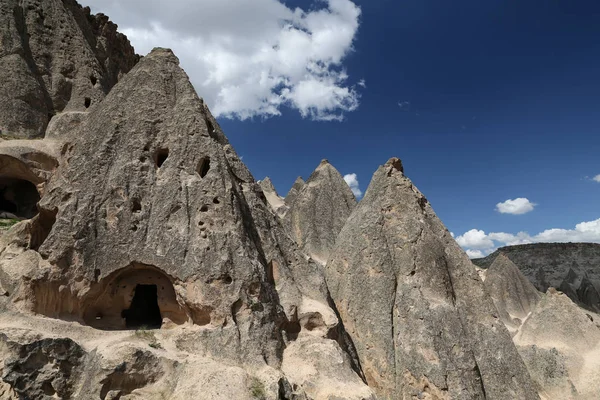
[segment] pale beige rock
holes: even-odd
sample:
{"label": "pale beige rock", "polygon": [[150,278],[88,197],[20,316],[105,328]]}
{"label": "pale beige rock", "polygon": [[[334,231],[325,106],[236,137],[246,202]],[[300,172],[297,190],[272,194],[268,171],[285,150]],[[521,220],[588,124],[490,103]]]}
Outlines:
{"label": "pale beige rock", "polygon": [[471,262],[436,216],[427,200],[405,176],[399,159],[391,159],[377,170],[364,197],[352,213],[340,234],[326,267],[328,285],[343,322],[355,345],[367,382],[381,399],[416,398],[422,397],[460,399],[534,399],[538,397],[525,366]]}
{"label": "pale beige rock", "polygon": [[[337,236],[356,204],[356,199],[341,175],[327,160],[323,160],[303,185],[297,180],[285,201],[290,206],[284,217],[284,222],[289,232],[301,249],[315,260],[322,264],[327,261],[329,254],[335,243]],[[295,189],[297,193],[292,192]]]}

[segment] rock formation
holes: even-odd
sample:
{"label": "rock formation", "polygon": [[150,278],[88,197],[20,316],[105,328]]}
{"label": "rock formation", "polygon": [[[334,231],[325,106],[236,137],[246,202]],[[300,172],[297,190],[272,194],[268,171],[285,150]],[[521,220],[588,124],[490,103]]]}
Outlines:
{"label": "rock formation", "polygon": [[[545,296],[536,292],[506,255],[488,263],[484,283],[423,196],[403,174],[400,160],[392,159],[378,170],[360,206],[340,174],[324,160],[306,182],[299,177],[284,200],[267,178],[258,184],[242,162],[170,50],[157,48],[141,60],[105,15],[92,15],[73,0],[8,0],[0,4],[1,39],[0,137],[0,399],[235,399],[239,400],[512,399],[553,398],[596,398],[600,380],[599,315],[581,310],[565,296],[551,290]],[[558,283],[570,296],[592,305],[597,303],[597,276],[579,259],[562,272],[542,274],[538,285]],[[521,357],[502,321],[511,329]]]}
{"label": "rock formation", "polygon": [[288,206],[292,204],[294,201],[297,195],[305,184],[305,183],[301,176],[297,177],[293,185],[287,194],[285,198],[285,201]]}
{"label": "rock formation", "polygon": [[123,73],[127,72],[134,66],[138,59],[125,36],[117,32],[117,26],[101,14],[91,16],[89,8],[83,8],[73,0],[49,0],[45,1],[29,0],[5,0],[0,5],[0,29],[2,37],[0,46],[0,138],[30,138],[43,136],[49,121],[59,113],[84,111],[99,102],[115,84]]}
{"label": "rock formation", "polygon": [[[335,244],[336,238],[356,204],[356,199],[341,175],[327,160],[323,160],[303,185],[297,180],[286,199],[289,209],[284,218],[285,224],[293,238],[304,252],[320,263],[326,263],[330,251]],[[292,192],[296,187],[297,193]]]}
{"label": "rock formation", "polygon": [[[355,354],[329,298],[323,270],[300,253],[269,208],[262,190],[237,156],[170,50],[156,49],[133,68],[78,124],[65,126],[65,135],[39,142],[59,149],[58,166],[51,163],[37,174],[27,163],[26,150],[8,169],[20,168],[42,188],[38,214],[15,225],[0,239],[0,282],[5,294],[0,303],[2,378],[20,397],[117,398],[134,392],[144,398],[161,397],[187,400],[202,387],[215,398],[372,398],[372,391],[363,383]],[[281,367],[311,363],[315,374]],[[311,358],[320,349],[328,349],[322,359]],[[216,382],[206,371],[225,377]]]}
{"label": "rock formation", "polygon": [[278,194],[270,178],[266,176],[266,178],[258,182],[269,204],[275,213],[282,219],[290,208],[285,204],[285,200],[280,196]]}
{"label": "rock formation", "polygon": [[586,243],[540,243],[532,244],[502,247],[485,258],[472,260],[477,265],[487,269],[500,254],[503,254],[511,260],[539,291],[545,292],[551,287],[561,290],[576,303],[592,311],[600,312],[600,244]]}
{"label": "rock formation", "polygon": [[538,399],[525,366],[471,262],[436,216],[427,200],[405,176],[399,159],[391,159],[377,170],[364,197],[348,219],[337,240],[326,267],[328,285],[343,322],[354,342],[367,383],[375,389],[379,399],[417,398],[450,399]]}
{"label": "rock formation", "polygon": [[500,318],[511,332],[518,328],[524,319],[526,319],[536,306],[540,298],[540,294],[535,288],[519,270],[513,262],[501,253],[486,271],[484,285],[491,297],[499,313]]}
{"label": "rock formation", "polygon": [[535,385],[542,399],[589,399],[596,398],[600,392],[600,316],[580,308],[565,295],[551,288],[545,294],[539,293],[508,257],[500,252],[489,268],[483,271],[484,284],[498,310],[501,319],[512,333],[514,342],[525,363]]}
{"label": "rock formation", "polygon": [[566,295],[551,289],[544,296],[520,328],[514,339],[540,393],[549,399],[595,399],[600,393],[600,330],[594,321],[600,319],[599,315],[586,312],[573,303]]}

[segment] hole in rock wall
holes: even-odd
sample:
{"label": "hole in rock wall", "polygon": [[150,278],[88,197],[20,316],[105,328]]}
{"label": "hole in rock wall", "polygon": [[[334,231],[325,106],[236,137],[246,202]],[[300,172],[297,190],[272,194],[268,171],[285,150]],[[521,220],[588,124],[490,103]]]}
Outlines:
{"label": "hole in rock wall", "polygon": [[84,101],[84,105],[86,109],[90,107],[91,105],[91,98],[87,97],[85,97]]}
{"label": "hole in rock wall", "polygon": [[183,324],[189,319],[183,307],[179,304],[171,278],[156,267],[139,264],[135,264],[113,273],[93,285],[83,302],[81,311],[85,323],[98,329],[113,330],[134,329],[144,327],[151,329],[161,328],[163,318],[167,318],[177,324]]}
{"label": "hole in rock wall", "polygon": [[127,309],[122,311],[122,316],[125,320],[126,327],[129,329],[136,329],[141,327],[145,327],[151,329],[157,329],[161,327],[162,323],[162,319],[157,298],[157,285],[146,285],[138,284],[135,289],[133,298],[130,307]]}
{"label": "hole in rock wall", "polygon": [[90,76],[90,81],[93,86],[95,86],[97,82],[97,78],[93,75]]}
{"label": "hole in rock wall", "polygon": [[155,160],[156,166],[157,168],[161,168],[161,167],[167,159],[169,155],[169,150],[165,148],[166,149],[160,149],[156,151],[155,156]]}
{"label": "hole in rock wall", "polygon": [[40,199],[40,196],[35,185],[26,180],[11,178],[0,178],[0,218],[21,219],[29,219],[34,217],[38,213],[37,208],[37,204]]}
{"label": "hole in rock wall", "polygon": [[207,174],[210,169],[210,157],[203,157],[199,162],[197,168],[197,173],[201,176],[199,177],[204,178]]}

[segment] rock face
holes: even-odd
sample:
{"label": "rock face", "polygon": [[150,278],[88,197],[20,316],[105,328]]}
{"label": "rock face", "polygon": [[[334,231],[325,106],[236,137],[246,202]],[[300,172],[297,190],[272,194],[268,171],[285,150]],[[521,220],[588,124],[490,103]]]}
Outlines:
{"label": "rock face", "polygon": [[30,138],[43,136],[50,119],[60,112],[84,111],[102,100],[122,75],[130,70],[139,58],[124,35],[117,33],[116,26],[101,14],[91,16],[89,8],[83,8],[73,0],[24,1],[7,0],[0,3],[0,28],[2,40],[0,44],[0,129],[1,137],[16,138]]}
{"label": "rock face", "polygon": [[513,331],[519,327],[524,319],[532,312],[540,299],[540,294],[535,288],[519,270],[517,266],[504,255],[500,254],[486,271],[484,285],[493,300],[502,320],[509,330]]}
{"label": "rock face", "polygon": [[539,293],[508,257],[500,252],[489,268],[483,271],[484,284],[498,310],[500,317],[512,334],[514,342],[529,371],[536,388],[543,399],[588,399],[597,398],[600,393],[600,316],[582,309],[576,305],[565,295],[551,288],[545,294]]}
{"label": "rock face", "polygon": [[596,314],[587,313],[576,305],[565,295],[550,288],[520,328],[514,339],[537,387],[541,394],[550,399],[595,399],[600,395],[600,330],[596,324],[600,316]]}
{"label": "rock face", "polygon": [[538,399],[526,368],[472,264],[434,213],[427,200],[404,175],[400,159],[391,159],[377,170],[363,200],[359,203],[341,232],[326,267],[328,285],[343,322],[355,345],[367,381],[381,399],[416,398],[451,399]]}
{"label": "rock face", "polygon": [[532,244],[502,247],[485,258],[472,260],[475,264],[484,268],[488,268],[499,255],[503,254],[510,259],[539,291],[544,292],[551,287],[558,289],[566,294],[576,303],[595,312],[600,312],[600,244],[584,243],[540,243]]}
{"label": "rock face", "polygon": [[320,263],[326,263],[330,251],[335,244],[336,238],[356,204],[356,199],[341,175],[327,160],[323,160],[311,175],[305,184],[301,186],[298,179],[292,188],[296,187],[297,193],[291,192],[286,199],[289,209],[284,220],[289,232],[304,252]]}
{"label": "rock face", "polygon": [[275,213],[282,219],[290,208],[285,204],[285,200],[280,196],[278,195],[276,190],[272,182],[268,176],[263,180],[259,181],[260,186],[269,204]]}
{"label": "rock face", "polygon": [[296,197],[301,190],[305,184],[305,183],[301,176],[297,177],[292,187],[288,193],[285,198],[285,201],[288,206],[292,204],[294,201]]}
{"label": "rock face", "polygon": [[[363,381],[352,343],[348,339],[327,290],[323,269],[299,252],[270,208],[262,191],[231,146],[170,50],[155,49],[118,82],[105,99],[93,108],[61,139],[38,141],[60,151],[55,154],[57,163],[34,171],[43,164],[27,162],[28,151],[16,151],[15,145],[2,150],[21,157],[1,171],[22,170],[23,177],[39,183],[38,215],[18,223],[0,238],[0,325],[5,336],[0,338],[3,381],[20,396],[39,398],[56,395],[66,398],[119,398],[134,393],[142,398],[192,399],[201,388],[208,398],[371,399],[374,395]],[[66,343],[78,354],[63,367],[62,354],[53,348]],[[317,372],[286,374],[281,365],[293,365],[304,363]],[[330,356],[310,360],[302,356],[302,348],[325,349]],[[65,379],[69,368],[82,372]],[[48,336],[53,341],[40,343],[38,338]]]}

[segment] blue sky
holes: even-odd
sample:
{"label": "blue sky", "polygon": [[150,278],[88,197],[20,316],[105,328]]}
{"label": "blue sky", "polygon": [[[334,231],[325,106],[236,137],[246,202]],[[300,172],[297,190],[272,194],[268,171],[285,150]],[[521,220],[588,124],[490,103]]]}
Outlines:
{"label": "blue sky", "polygon": [[[306,178],[325,157],[343,174],[355,173],[364,192],[375,169],[394,155],[402,159],[407,174],[431,202],[438,215],[470,254],[487,254],[499,245],[533,241],[600,240],[600,183],[592,179],[600,173],[600,4],[591,0],[526,1],[366,0],[293,1],[259,0],[251,11],[240,11],[247,0],[220,1],[201,0],[198,12],[206,14],[206,23],[197,22],[193,8],[185,8],[191,19],[188,25],[179,15],[162,10],[159,2],[146,7],[146,17],[113,1],[91,0],[93,10],[106,12],[126,32],[141,53],[154,46],[173,47],[199,92],[217,112],[222,128],[257,179],[270,176],[279,193],[285,195],[298,175]],[[274,46],[278,60],[255,57],[261,51],[249,52],[255,43],[267,43],[289,19],[313,40],[310,45],[282,40]],[[497,203],[519,198],[528,199],[528,212],[517,215],[498,212]],[[265,88],[250,85],[259,79],[247,74],[266,70],[287,77]],[[217,28],[206,29],[211,11],[217,17],[227,14]],[[240,46],[214,48],[213,43],[238,37]],[[254,18],[265,18],[247,27],[241,22]],[[312,54],[310,59],[291,58],[304,52]],[[327,96],[312,96],[325,87]],[[178,1],[183,8],[191,1]],[[270,27],[259,33],[257,27]]]}

